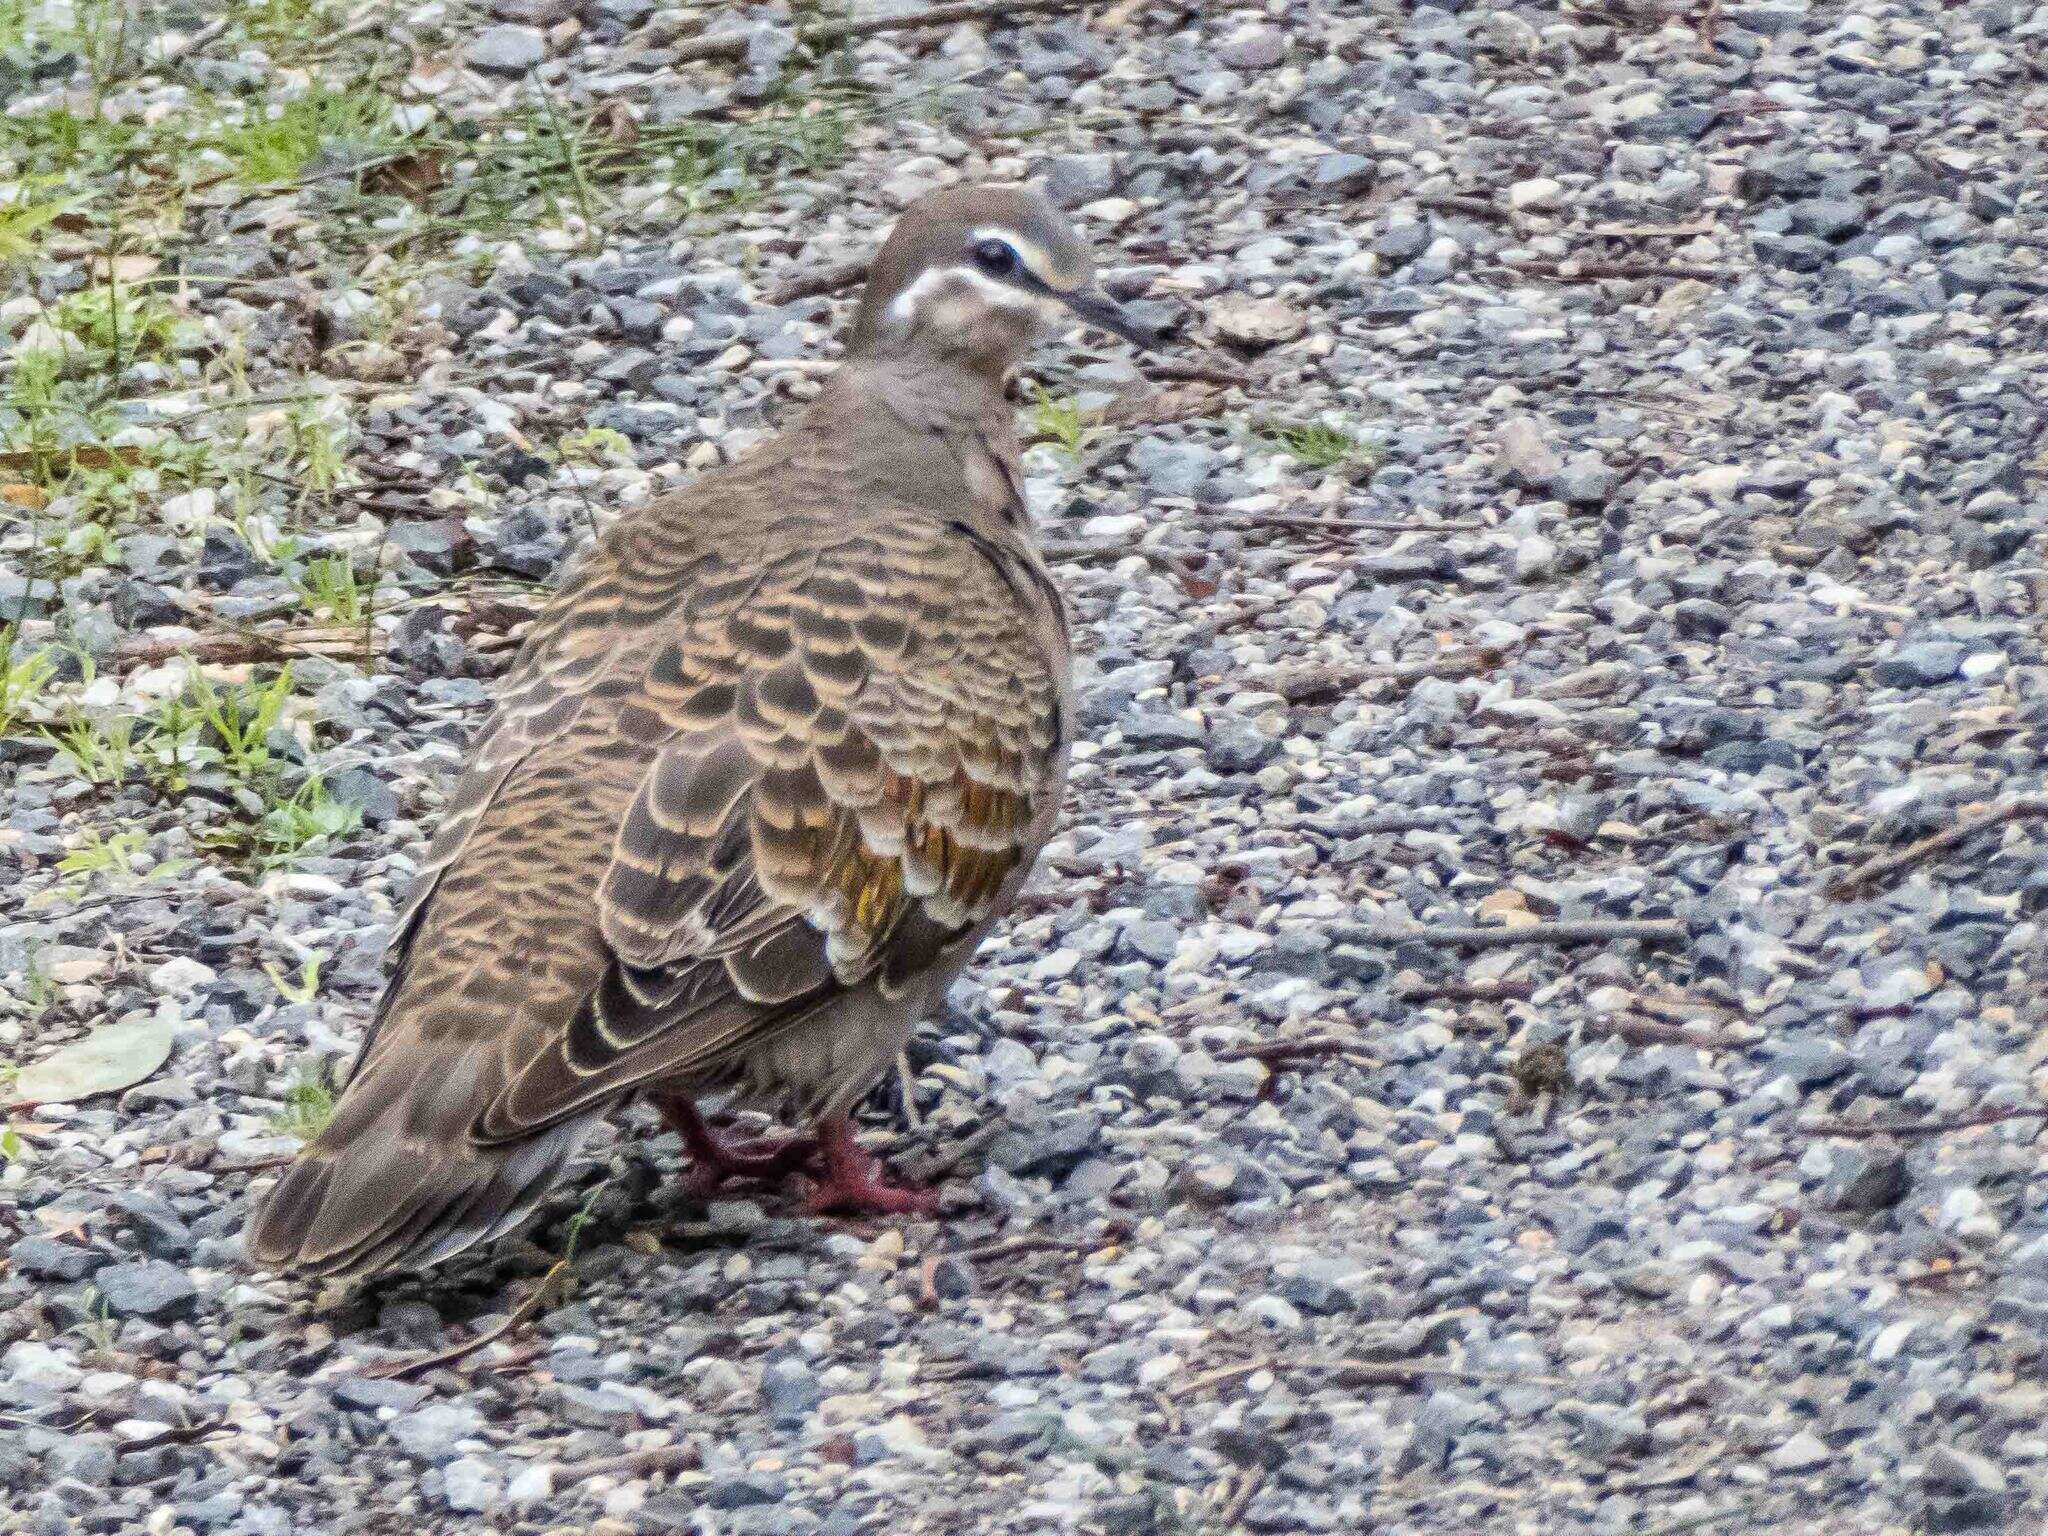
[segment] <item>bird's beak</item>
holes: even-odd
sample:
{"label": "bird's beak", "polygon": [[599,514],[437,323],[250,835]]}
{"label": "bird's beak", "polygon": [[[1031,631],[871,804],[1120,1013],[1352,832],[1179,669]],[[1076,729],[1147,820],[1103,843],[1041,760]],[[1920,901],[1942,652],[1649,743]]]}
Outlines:
{"label": "bird's beak", "polygon": [[1125,310],[1098,289],[1087,288],[1055,294],[1058,300],[1087,324],[1122,338],[1140,351],[1157,351],[1160,347],[1159,337],[1132,318]]}

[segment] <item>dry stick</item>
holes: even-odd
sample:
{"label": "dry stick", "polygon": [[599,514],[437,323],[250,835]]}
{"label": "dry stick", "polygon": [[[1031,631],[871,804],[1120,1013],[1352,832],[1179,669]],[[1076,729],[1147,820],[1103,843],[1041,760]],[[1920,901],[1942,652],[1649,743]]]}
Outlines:
{"label": "dry stick", "polygon": [[1872,857],[1825,887],[1825,894],[1836,900],[1848,900],[1867,887],[1962,842],[1985,830],[2028,817],[2048,817],[2048,796],[2030,796],[2014,800],[1974,816],[1961,818],[1950,826],[1904,848]]}
{"label": "dry stick", "polygon": [[154,1449],[171,1444],[184,1444],[232,1429],[226,1419],[217,1419],[197,1424],[169,1427],[159,1432],[117,1445],[115,1452],[117,1457]]}
{"label": "dry stick", "polygon": [[[797,29],[797,43],[807,47],[816,47],[901,30],[921,30],[975,21],[1000,21],[1023,15],[1079,10],[1091,0],[966,0],[894,16],[822,23]],[[671,51],[675,62],[742,59],[747,54],[751,33],[721,33],[682,42]]]}
{"label": "dry stick", "polygon": [[1415,1360],[1376,1362],[1348,1359],[1317,1361],[1290,1361],[1260,1359],[1222,1368],[1195,1378],[1185,1386],[1188,1393],[1247,1377],[1265,1369],[1278,1373],[1289,1370],[1329,1372],[1363,1384],[1406,1385],[1425,1379],[1442,1379],[1468,1384],[1558,1386],[1568,1385],[1564,1378],[1472,1371],[1431,1360]]}
{"label": "dry stick", "polygon": [[1588,1021],[1583,1027],[1590,1033],[1613,1036],[1635,1046],[1673,1044],[1711,1050],[1743,1050],[1753,1043],[1708,1027],[1692,1028],[1639,1018],[1620,1017]]}
{"label": "dry stick", "polygon": [[1221,1049],[1211,1054],[1219,1062],[1256,1060],[1276,1069],[1294,1061],[1334,1055],[1353,1054],[1365,1055],[1362,1042],[1354,1036],[1316,1035]]}
{"label": "dry stick", "polygon": [[1416,199],[1417,206],[1432,211],[1455,213],[1477,218],[1499,218],[1504,216],[1504,210],[1492,200],[1481,196],[1454,194],[1443,194]]}
{"label": "dry stick", "polygon": [[1397,1000],[1406,1003],[1437,1001],[1495,1002],[1509,1000],[1526,1001],[1533,997],[1535,986],[1533,981],[1516,978],[1493,981],[1457,981],[1425,982],[1403,989],[1397,996]]}
{"label": "dry stick", "polygon": [[371,1370],[367,1374],[380,1379],[403,1379],[443,1366],[455,1363],[498,1339],[525,1322],[538,1312],[553,1289],[554,1282],[568,1268],[569,1260],[563,1259],[556,1262],[533,1290],[504,1320],[474,1337],[438,1351]]}
{"label": "dry stick", "polygon": [[596,1476],[622,1476],[631,1479],[665,1473],[698,1469],[702,1464],[702,1453],[693,1445],[662,1447],[587,1460],[558,1466],[553,1470],[553,1483],[558,1488],[567,1487]]}
{"label": "dry stick", "polygon": [[1167,359],[1150,359],[1141,364],[1141,370],[1147,378],[1158,381],[1213,383],[1227,387],[1248,388],[1257,382],[1257,378],[1242,371],[1208,364]]}
{"label": "dry stick", "polygon": [[1103,1233],[1093,1237],[1074,1239],[1059,1238],[1048,1234],[1027,1234],[982,1245],[950,1255],[968,1263],[986,1263],[997,1259],[1038,1252],[1088,1253],[1123,1241],[1128,1235],[1128,1229],[1118,1225],[1114,1225]]}
{"label": "dry stick", "polygon": [[1256,514],[1237,518],[1202,519],[1205,524],[1217,524],[1235,529],[1297,529],[1315,532],[1346,533],[1352,532],[1435,533],[1486,531],[1488,525],[1480,521],[1426,521],[1361,519],[1292,514]]}
{"label": "dry stick", "polygon": [[1799,1128],[1806,1135],[1851,1139],[1890,1135],[1896,1136],[1940,1134],[1945,1132],[1989,1126],[2028,1118],[2048,1118],[2048,1105],[1982,1111],[1957,1117],[1913,1121],[1861,1122],[1832,1119],[1824,1120]]}
{"label": "dry stick", "polygon": [[60,910],[41,911],[31,915],[0,920],[0,931],[18,927],[39,927],[61,922],[92,911],[160,899],[166,894],[162,889],[145,891],[125,892],[73,903]]}
{"label": "dry stick", "polygon": [[1562,282],[1598,281],[1604,280],[1687,279],[1708,282],[1720,281],[1732,275],[1724,269],[1700,264],[1593,261],[1580,259],[1569,261],[1536,261],[1514,264],[1508,270],[1523,275],[1552,278]]}
{"label": "dry stick", "polygon": [[1221,1513],[1220,1523],[1225,1532],[1239,1525],[1243,1518],[1253,1497],[1259,1492],[1265,1482],[1266,1474],[1262,1468],[1254,1468],[1247,1471],[1230,1500]]}
{"label": "dry stick", "polygon": [[1499,649],[1485,648],[1416,662],[1351,666],[1335,665],[1319,666],[1281,675],[1270,684],[1288,702],[1297,703],[1321,697],[1344,693],[1370,682],[1415,682],[1432,678],[1453,678],[1473,676],[1492,670],[1504,661],[1507,653]]}
{"label": "dry stick", "polygon": [[155,62],[155,68],[173,64],[208,46],[226,32],[232,19],[232,15],[224,15],[164,48]]}
{"label": "dry stick", "polygon": [[911,1172],[925,1184],[936,1184],[942,1181],[961,1165],[981,1152],[1010,1127],[1006,1120],[999,1118],[978,1128],[953,1146],[950,1150],[920,1164]]}
{"label": "dry stick", "polygon": [[361,632],[346,626],[297,631],[233,633],[131,643],[118,649],[113,660],[119,669],[157,665],[184,657],[202,664],[272,663],[298,656],[335,657],[362,657],[366,652]]}
{"label": "dry stick", "polygon": [[1688,934],[1684,923],[1677,920],[1582,920],[1535,923],[1516,927],[1470,926],[1379,927],[1372,935],[1377,942],[1392,943],[1414,942],[1435,947],[1492,948],[1496,947],[1593,944],[1618,939],[1631,939],[1654,944],[1681,944]]}
{"label": "dry stick", "polygon": [[770,305],[779,307],[810,298],[838,294],[858,285],[868,276],[869,264],[865,258],[847,260],[794,277],[769,292],[766,299]]}

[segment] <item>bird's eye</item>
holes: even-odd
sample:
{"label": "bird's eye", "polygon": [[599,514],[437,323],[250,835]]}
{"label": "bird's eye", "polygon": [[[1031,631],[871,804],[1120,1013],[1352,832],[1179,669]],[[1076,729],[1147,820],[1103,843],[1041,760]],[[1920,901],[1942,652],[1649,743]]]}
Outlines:
{"label": "bird's eye", "polygon": [[1014,273],[1018,266],[1018,255],[1013,247],[1002,239],[988,238],[977,242],[971,251],[976,264],[982,272],[994,277],[1006,277]]}

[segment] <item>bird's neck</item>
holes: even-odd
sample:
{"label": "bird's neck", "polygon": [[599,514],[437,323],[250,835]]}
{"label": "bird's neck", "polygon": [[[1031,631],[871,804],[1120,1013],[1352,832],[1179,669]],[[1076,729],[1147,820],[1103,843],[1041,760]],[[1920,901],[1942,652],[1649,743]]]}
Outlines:
{"label": "bird's neck", "polygon": [[887,492],[877,500],[912,500],[946,517],[967,520],[978,534],[1030,549],[1034,543],[1023,499],[1014,413],[997,380],[946,360],[899,356],[852,358],[828,383],[813,410],[814,429],[835,439],[839,455],[862,491]]}

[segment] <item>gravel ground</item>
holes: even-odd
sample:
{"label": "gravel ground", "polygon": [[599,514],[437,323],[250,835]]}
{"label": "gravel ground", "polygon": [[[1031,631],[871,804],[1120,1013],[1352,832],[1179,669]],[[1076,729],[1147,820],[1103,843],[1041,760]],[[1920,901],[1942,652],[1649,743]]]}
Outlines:
{"label": "gravel ground", "polygon": [[[692,60],[700,16],[633,0],[515,0],[357,12],[275,0],[214,27],[198,2],[0,49],[11,207],[87,190],[4,279],[0,615],[18,617],[12,733],[0,748],[0,1053],[26,1064],[112,1020],[171,1049],[139,1087],[17,1113],[0,1149],[0,1529],[24,1532],[1354,1533],[2006,1530],[2048,1501],[2048,1142],[2048,804],[2044,437],[2048,323],[2048,8],[2025,0],[1411,6],[1375,0],[1188,6],[1137,0],[805,50],[756,12],[740,59]],[[390,915],[532,593],[609,513],[745,446],[812,391],[850,304],[833,273],[933,184],[1032,176],[1076,211],[1122,295],[1179,339],[1147,383],[1114,344],[1048,350],[1030,409],[1032,491],[1091,661],[1069,817],[1030,894],[867,1117],[900,1169],[947,1179],[942,1223],[812,1221],[785,1195],[688,1207],[650,1114],[623,1115],[527,1235],[427,1279],[320,1296],[239,1267],[238,1227],[367,1019]],[[1961,834],[1857,879],[1859,865],[1937,832]]]}

